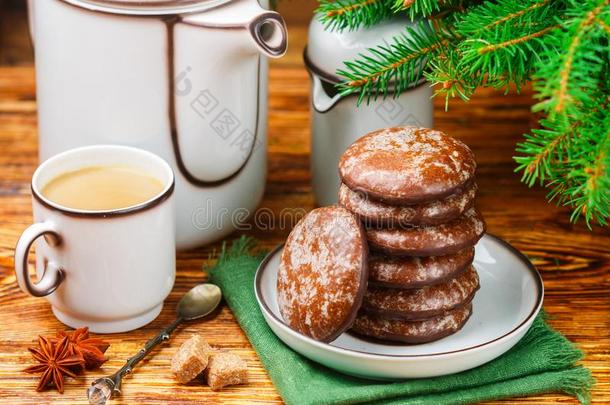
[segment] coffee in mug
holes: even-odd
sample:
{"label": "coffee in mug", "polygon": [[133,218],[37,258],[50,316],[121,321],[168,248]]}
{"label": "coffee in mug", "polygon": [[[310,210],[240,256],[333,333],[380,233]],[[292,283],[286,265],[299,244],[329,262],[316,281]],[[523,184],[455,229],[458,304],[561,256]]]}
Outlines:
{"label": "coffee in mug", "polygon": [[[31,183],[34,221],[22,234],[15,249],[15,270],[18,283],[22,291],[37,297],[46,296],[56,317],[65,324],[74,328],[88,326],[93,333],[123,332],[141,327],[156,318],[173,286],[175,275],[175,230],[174,175],[170,166],[158,156],[137,148],[112,145],[97,145],[65,151],[42,163],[35,172]],[[36,244],[36,280],[30,277],[28,269],[28,255],[32,244]]]}
{"label": "coffee in mug", "polygon": [[44,185],[41,191],[46,198],[63,206],[75,209],[90,210],[122,209],[142,203],[151,199],[163,190],[164,184],[158,179],[136,168],[127,166],[89,166],[61,174],[54,178]]}

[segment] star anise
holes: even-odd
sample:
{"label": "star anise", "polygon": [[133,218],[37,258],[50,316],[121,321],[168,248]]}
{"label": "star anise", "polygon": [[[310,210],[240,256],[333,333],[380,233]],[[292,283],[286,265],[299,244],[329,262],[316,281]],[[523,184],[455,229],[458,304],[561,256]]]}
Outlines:
{"label": "star anise", "polygon": [[57,340],[64,338],[68,338],[71,353],[81,355],[85,362],[85,368],[89,370],[98,368],[109,359],[104,356],[104,355],[110,344],[99,338],[90,337],[88,327],[82,327],[84,328],[79,328],[70,333],[63,331],[57,332]]}
{"label": "star anise", "polygon": [[32,373],[42,373],[37,387],[37,391],[41,391],[52,383],[60,393],[63,393],[63,380],[65,375],[76,377],[76,373],[71,368],[77,366],[84,366],[84,360],[82,356],[71,352],[69,339],[65,337],[54,343],[45,337],[39,336],[39,347],[35,348],[28,348],[34,359],[40,363],[26,368],[23,372]]}

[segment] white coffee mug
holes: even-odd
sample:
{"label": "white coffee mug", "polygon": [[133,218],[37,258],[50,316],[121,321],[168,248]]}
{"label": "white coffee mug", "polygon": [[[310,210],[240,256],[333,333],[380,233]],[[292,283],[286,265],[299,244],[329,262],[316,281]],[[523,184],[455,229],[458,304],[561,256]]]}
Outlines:
{"label": "white coffee mug", "polygon": [[[34,223],[23,232],[17,244],[15,252],[15,270],[18,283],[21,289],[32,296],[47,297],[58,320],[71,327],[88,326],[92,332],[101,333],[122,332],[138,328],[154,320],[162,309],[163,302],[173,287],[175,276],[175,249],[174,176],[172,169],[163,159],[147,151],[125,146],[98,145],[69,150],[46,160],[34,173],[31,185],[32,190]],[[130,166],[156,178],[164,184],[163,191],[147,201],[126,208],[107,210],[78,210],[59,205],[44,196],[40,191],[48,182],[59,175],[85,167],[108,165]],[[39,282],[35,283],[29,277],[27,261],[30,247],[36,241],[36,271]]]}

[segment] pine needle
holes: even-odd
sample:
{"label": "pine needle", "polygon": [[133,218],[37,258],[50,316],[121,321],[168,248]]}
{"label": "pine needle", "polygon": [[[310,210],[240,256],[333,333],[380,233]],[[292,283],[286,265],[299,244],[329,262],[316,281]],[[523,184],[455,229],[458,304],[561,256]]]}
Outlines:
{"label": "pine needle", "polygon": [[328,29],[336,31],[342,31],[346,29],[351,31],[364,27],[369,27],[391,17],[394,13],[390,6],[393,0],[338,0],[334,1],[328,0],[322,0],[319,5],[316,11],[320,20]]}

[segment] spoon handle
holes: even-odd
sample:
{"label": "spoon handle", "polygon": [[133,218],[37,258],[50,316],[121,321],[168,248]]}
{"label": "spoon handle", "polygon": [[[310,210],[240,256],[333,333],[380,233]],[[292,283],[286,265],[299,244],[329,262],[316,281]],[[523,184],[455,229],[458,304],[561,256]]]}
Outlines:
{"label": "spoon handle", "polygon": [[169,339],[171,334],[182,322],[183,318],[177,318],[174,322],[161,331],[154,337],[148,340],[142,349],[135,355],[126,361],[125,365],[112,375],[94,380],[87,391],[87,395],[90,404],[97,405],[102,405],[115,394],[120,394],[122,380],[124,376],[132,372],[133,368],[143,359],[160,343]]}

